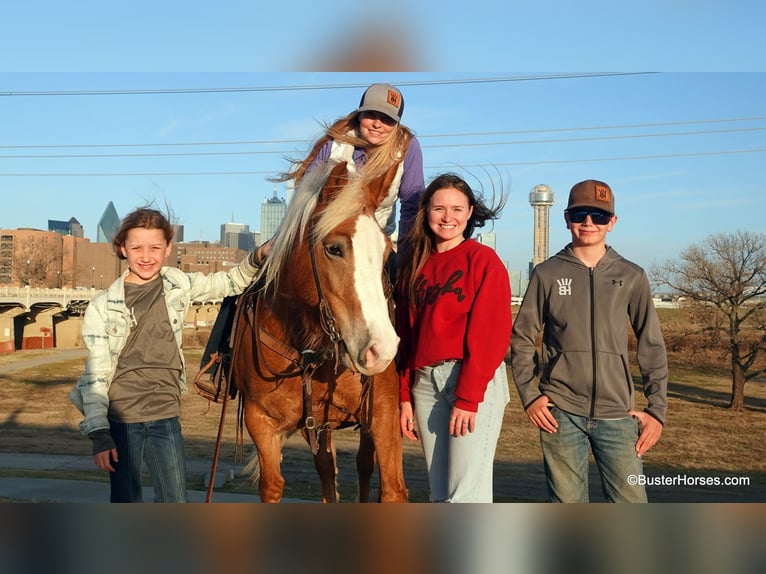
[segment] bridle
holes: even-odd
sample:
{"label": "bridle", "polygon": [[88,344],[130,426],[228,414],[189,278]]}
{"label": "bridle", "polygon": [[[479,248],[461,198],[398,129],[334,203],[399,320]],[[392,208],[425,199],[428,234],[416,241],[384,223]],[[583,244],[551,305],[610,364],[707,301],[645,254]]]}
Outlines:
{"label": "bridle", "polygon": [[[255,303],[253,310],[255,345],[259,363],[275,378],[280,379],[301,376],[303,393],[303,426],[308,432],[310,445],[314,455],[318,453],[318,433],[326,429],[327,423],[318,427],[312,406],[313,374],[323,365],[334,359],[334,374],[339,373],[341,352],[352,358],[337,326],[337,322],[324,291],[319,271],[316,253],[316,242],[313,217],[309,222],[308,245],[314,281],[318,296],[319,319],[322,330],[329,338],[331,346],[318,349],[310,349],[298,350],[273,336],[260,325],[257,320],[260,297],[254,293]],[[369,428],[372,421],[373,376],[361,375],[362,391],[361,407],[362,411],[361,424]],[[263,348],[268,348],[289,362],[288,368],[284,370],[275,370],[270,367],[263,353]],[[349,359],[349,365],[353,365],[353,361]]]}

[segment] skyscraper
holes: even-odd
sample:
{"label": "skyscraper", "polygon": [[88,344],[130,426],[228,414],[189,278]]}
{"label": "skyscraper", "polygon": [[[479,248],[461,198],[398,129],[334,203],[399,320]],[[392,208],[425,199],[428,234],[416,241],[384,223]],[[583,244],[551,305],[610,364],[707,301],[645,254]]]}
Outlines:
{"label": "skyscraper", "polygon": [[534,218],[533,257],[530,267],[530,273],[533,268],[547,259],[549,255],[549,212],[550,208],[554,203],[554,193],[549,186],[542,184],[534,187],[529,195],[529,201],[534,210]]}
{"label": "skyscraper", "polygon": [[48,230],[64,235],[70,235],[74,237],[83,238],[84,236],[84,231],[82,226],[76,218],[72,217],[69,221],[53,220],[48,220]]}
{"label": "skyscraper", "polygon": [[97,225],[97,243],[111,243],[119,230],[121,221],[111,200],[107,205]]}
{"label": "skyscraper", "polygon": [[277,187],[274,185],[273,197],[264,200],[261,207],[261,242],[264,242],[273,237],[286,213],[287,209],[287,204],[284,198],[277,197]]}
{"label": "skyscraper", "polygon": [[221,235],[220,242],[225,247],[241,249],[247,251],[253,250],[254,242],[253,236],[249,229],[249,225],[239,223],[229,222],[221,225]]}
{"label": "skyscraper", "polygon": [[184,225],[180,224],[172,224],[173,232],[173,242],[178,243],[184,242]]}
{"label": "skyscraper", "polygon": [[477,234],[476,239],[478,242],[488,246],[495,250],[496,250],[496,236],[494,232],[483,232]]}

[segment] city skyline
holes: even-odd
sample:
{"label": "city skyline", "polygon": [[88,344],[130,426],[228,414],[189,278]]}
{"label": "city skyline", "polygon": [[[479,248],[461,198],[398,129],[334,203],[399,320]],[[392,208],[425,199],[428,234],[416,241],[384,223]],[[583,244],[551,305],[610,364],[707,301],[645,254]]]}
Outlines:
{"label": "city skyline", "polygon": [[[76,216],[90,239],[106,199],[112,198],[120,215],[148,202],[173,208],[174,222],[184,226],[186,240],[215,240],[220,223],[233,219],[259,228],[262,203],[273,195],[273,180],[291,167],[289,159],[302,158],[325,124],[355,108],[364,86],[379,80],[401,86],[405,101],[404,123],[415,131],[423,149],[425,182],[446,171],[455,171],[487,197],[504,192],[508,199],[501,217],[486,229],[496,234],[498,254],[510,269],[526,269],[533,256],[533,209],[528,202],[529,191],[541,183],[550,187],[556,199],[550,210],[550,255],[570,241],[562,214],[570,186],[586,178],[606,181],[614,191],[618,221],[607,240],[624,256],[648,269],[653,262],[675,256],[712,233],[765,229],[761,214],[766,212],[761,166],[766,149],[766,73],[693,74],[667,73],[565,74],[464,74],[458,73],[323,73],[171,74],[1,74],[0,81],[9,89],[40,89],[40,95],[3,98],[0,179],[6,205],[0,216],[0,227],[44,227],[40,206],[52,220]],[[62,91],[89,88],[115,89],[115,93],[62,95]],[[158,93],[133,94],[127,88],[156,88]],[[243,86],[242,91],[226,92],[226,86]],[[280,197],[290,191],[280,185]]]}

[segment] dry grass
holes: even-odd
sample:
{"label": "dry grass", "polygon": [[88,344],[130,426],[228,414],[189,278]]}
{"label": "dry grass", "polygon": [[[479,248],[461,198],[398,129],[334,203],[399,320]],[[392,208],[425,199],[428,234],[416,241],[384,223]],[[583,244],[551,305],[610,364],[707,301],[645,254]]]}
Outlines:
{"label": "dry grass", "polygon": [[[746,387],[746,411],[734,412],[727,409],[731,386],[728,369],[715,356],[708,362],[690,364],[688,351],[671,352],[668,420],[660,441],[645,457],[646,474],[740,475],[750,477],[751,487],[744,489],[649,489],[650,500],[725,500],[766,501],[766,381],[750,381]],[[82,359],[0,375],[4,396],[0,412],[3,451],[90,455],[90,442],[80,435],[77,424],[81,417],[65,397],[82,369]],[[518,398],[513,389],[497,451],[495,470],[495,492],[497,501],[537,501],[546,497],[537,432],[528,421],[521,408]],[[211,460],[222,407],[214,404],[209,408],[204,400],[191,392],[182,398],[182,421],[188,458]],[[318,482],[308,448],[300,437],[294,436],[285,445],[283,468],[287,483],[285,496],[318,499]],[[357,437],[353,430],[336,431],[341,500],[350,501],[356,497],[354,461]],[[404,465],[411,501],[427,501],[428,489],[420,445],[405,441]],[[222,460],[233,461],[235,439],[235,403],[230,403],[223,436]],[[48,355],[56,351],[31,351],[0,356],[0,366],[22,359]],[[186,350],[190,381],[196,373],[201,352],[199,348]],[[226,489],[253,492],[249,482],[242,477],[227,485]],[[190,476],[190,487],[202,489],[202,476]],[[638,406],[645,404],[639,389]],[[246,436],[246,450],[252,448]],[[594,499],[600,494],[593,488]]]}

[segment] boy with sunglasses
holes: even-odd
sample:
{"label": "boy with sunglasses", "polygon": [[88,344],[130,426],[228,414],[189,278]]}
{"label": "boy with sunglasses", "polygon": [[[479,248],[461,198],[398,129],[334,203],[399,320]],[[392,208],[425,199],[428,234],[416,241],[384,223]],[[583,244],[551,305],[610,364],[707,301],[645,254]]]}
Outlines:
{"label": "boy with sunglasses", "polygon": [[[513,327],[511,357],[513,378],[529,420],[539,428],[550,501],[588,502],[588,457],[590,448],[597,464],[605,498],[613,502],[646,502],[641,456],[655,444],[661,435],[666,413],[668,369],[664,341],[653,303],[647,276],[642,268],[627,260],[606,244],[606,236],[616,224],[613,190],[602,181],[586,180],[572,186],[564,219],[573,239],[564,249],[535,268]],[[642,411],[635,410],[633,381],[629,369],[628,322],[637,338],[637,356],[648,406]],[[542,344],[539,354],[535,343],[542,330]]]}

